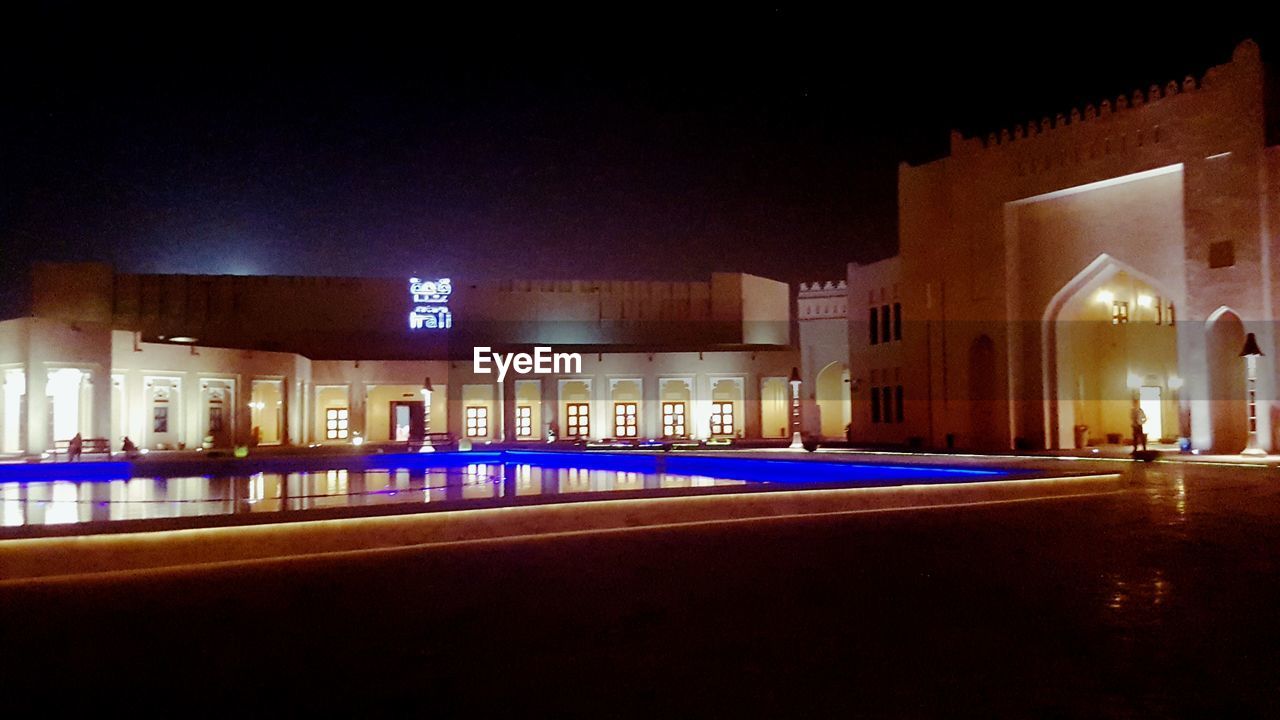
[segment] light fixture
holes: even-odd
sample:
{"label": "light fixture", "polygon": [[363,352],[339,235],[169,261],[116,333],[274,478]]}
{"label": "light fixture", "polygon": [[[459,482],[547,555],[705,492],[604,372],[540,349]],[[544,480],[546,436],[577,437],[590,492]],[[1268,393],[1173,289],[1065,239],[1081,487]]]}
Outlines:
{"label": "light fixture", "polygon": [[197,340],[197,338],[189,336],[176,336],[169,338],[169,342],[180,343],[195,343]]}
{"label": "light fixture", "polygon": [[1114,302],[1115,296],[1113,292],[1104,289],[1099,291],[1097,294],[1097,298],[1098,302],[1105,305],[1109,305]]}
{"label": "light fixture", "polygon": [[1153,304],[1153,300],[1152,296],[1145,294],[1140,294],[1137,299],[1138,305],[1144,308],[1150,308]]}

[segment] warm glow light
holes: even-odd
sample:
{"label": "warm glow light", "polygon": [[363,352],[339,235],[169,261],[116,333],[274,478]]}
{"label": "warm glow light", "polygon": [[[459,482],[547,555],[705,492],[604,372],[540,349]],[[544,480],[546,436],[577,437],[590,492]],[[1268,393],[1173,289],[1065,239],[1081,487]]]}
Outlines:
{"label": "warm glow light", "polygon": [[1136,373],[1131,372],[1128,373],[1127,382],[1129,388],[1136,390],[1142,386],[1142,377]]}
{"label": "warm glow light", "polygon": [[172,342],[179,343],[193,343],[197,341],[197,338],[188,336],[175,336],[168,339]]}
{"label": "warm glow light", "polygon": [[1184,383],[1183,379],[1179,376],[1175,375],[1171,375],[1168,380],[1168,384],[1169,388],[1173,390],[1177,390],[1182,388]]}
{"label": "warm glow light", "polygon": [[1098,302],[1105,305],[1109,305],[1113,303],[1115,297],[1114,293],[1108,290],[1100,290],[1097,295]]}
{"label": "warm glow light", "polygon": [[1138,295],[1138,305],[1144,308],[1148,308],[1152,307],[1153,302],[1153,298],[1149,295],[1143,294]]}
{"label": "warm glow light", "polygon": [[352,445],[358,447],[363,445],[364,439],[361,435],[357,434],[352,437],[351,441]]}

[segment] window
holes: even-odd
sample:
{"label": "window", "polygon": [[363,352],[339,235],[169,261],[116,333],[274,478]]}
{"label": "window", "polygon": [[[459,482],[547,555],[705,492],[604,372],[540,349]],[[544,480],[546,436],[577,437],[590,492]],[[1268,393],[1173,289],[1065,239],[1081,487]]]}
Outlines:
{"label": "window", "polygon": [[1230,241],[1212,242],[1209,247],[1209,267],[1213,269],[1229,267],[1234,266],[1235,262],[1234,253],[1234,243]]}
{"label": "window", "polygon": [[904,414],[903,408],[904,404],[904,395],[903,386],[897,385],[895,388],[895,410],[896,422],[900,423],[903,422]]}
{"label": "window", "polygon": [[469,406],[465,408],[465,431],[467,437],[487,437],[489,433],[488,420],[488,408],[485,406]]}
{"label": "window", "polygon": [[878,344],[879,340],[878,308],[872,306],[869,310],[869,336],[870,344],[874,345]]}
{"label": "window", "polygon": [[734,432],[734,407],[732,402],[712,402],[711,425],[711,435],[732,435]]}
{"label": "window", "polygon": [[891,324],[890,310],[888,305],[881,305],[881,337],[883,342],[887,342],[890,340]]}
{"label": "window", "polygon": [[888,386],[881,387],[882,398],[883,420],[887,423],[895,422],[893,413],[892,396],[892,388]]}
{"label": "window", "polygon": [[349,430],[349,412],[347,408],[326,408],[326,439],[332,440],[339,439],[347,439]]}
{"label": "window", "polygon": [[686,420],[686,407],[684,402],[664,402],[662,407],[663,419],[663,437],[687,437]]}
{"label": "window", "polygon": [[614,438],[632,438],[637,437],[638,428],[637,423],[637,403],[620,402],[615,404]]}
{"label": "window", "polygon": [[1112,310],[1112,325],[1127,324],[1129,317],[1129,305],[1127,301],[1113,301]]}
{"label": "window", "polygon": [[220,405],[210,405],[209,412],[208,433],[214,433],[223,431],[223,407]]}
{"label": "window", "polygon": [[902,338],[902,308],[901,303],[893,303],[893,339],[899,342]]}
{"label": "window", "polygon": [[569,403],[566,405],[567,425],[567,437],[584,437],[589,435],[590,418],[589,403]]}
{"label": "window", "polygon": [[153,433],[168,433],[168,407],[165,405],[155,405],[153,412]]}
{"label": "window", "polygon": [[532,407],[528,405],[519,405],[516,409],[516,433],[517,437],[532,437]]}
{"label": "window", "polygon": [[871,423],[881,423],[881,418],[880,393],[878,387],[872,387],[870,390],[871,412]]}

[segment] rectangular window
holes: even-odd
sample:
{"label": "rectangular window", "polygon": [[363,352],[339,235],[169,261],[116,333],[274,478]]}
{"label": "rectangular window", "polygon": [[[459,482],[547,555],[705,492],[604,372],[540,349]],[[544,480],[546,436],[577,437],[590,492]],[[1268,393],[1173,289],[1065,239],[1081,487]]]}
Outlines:
{"label": "rectangular window", "polygon": [[516,409],[516,433],[517,437],[532,437],[532,407],[528,405],[519,405]]}
{"label": "rectangular window", "polygon": [[895,404],[896,422],[901,423],[904,419],[904,395],[903,386],[899,385],[895,389]]}
{"label": "rectangular window", "polygon": [[567,403],[566,408],[567,422],[566,437],[587,437],[590,432],[590,415],[588,403]]}
{"label": "rectangular window", "polygon": [[155,405],[153,412],[153,433],[168,433],[168,407],[164,405]]}
{"label": "rectangular window", "polygon": [[662,407],[663,417],[663,437],[678,438],[687,436],[686,423],[686,407],[684,402],[664,402]]}
{"label": "rectangular window", "polygon": [[349,413],[348,408],[326,408],[326,439],[330,440],[345,439],[348,437],[349,429]]}
{"label": "rectangular window", "polygon": [[489,434],[488,419],[488,408],[485,406],[469,406],[465,408],[465,432],[467,437],[487,437]]}
{"label": "rectangular window", "polygon": [[902,338],[902,308],[900,303],[893,303],[893,339],[899,342]]}
{"label": "rectangular window", "polygon": [[214,405],[209,407],[208,428],[209,433],[221,432],[223,428],[223,407],[220,405]]}
{"label": "rectangular window", "polygon": [[712,402],[711,425],[711,435],[730,435],[734,434],[734,407],[732,402]]}
{"label": "rectangular window", "polygon": [[881,305],[881,336],[884,342],[889,342],[891,337],[891,318],[889,305]]}
{"label": "rectangular window", "polygon": [[1231,241],[1212,242],[1209,247],[1209,267],[1212,269],[1230,267],[1235,264],[1234,249],[1234,243]]}
{"label": "rectangular window", "polygon": [[879,333],[878,310],[875,306],[869,309],[869,340],[871,345],[876,345],[879,341]]}
{"label": "rectangular window", "polygon": [[881,411],[880,400],[881,396],[878,387],[872,387],[870,390],[871,412],[871,423],[881,423]]}
{"label": "rectangular window", "polygon": [[615,419],[614,424],[615,428],[614,437],[621,438],[637,438],[638,426],[637,403],[620,402],[615,404]]}
{"label": "rectangular window", "polygon": [[881,388],[882,398],[882,403],[884,422],[889,423],[895,422],[892,403],[892,388],[889,386],[884,386]]}
{"label": "rectangular window", "polygon": [[1112,309],[1112,325],[1127,324],[1129,317],[1129,305],[1127,301],[1114,301]]}

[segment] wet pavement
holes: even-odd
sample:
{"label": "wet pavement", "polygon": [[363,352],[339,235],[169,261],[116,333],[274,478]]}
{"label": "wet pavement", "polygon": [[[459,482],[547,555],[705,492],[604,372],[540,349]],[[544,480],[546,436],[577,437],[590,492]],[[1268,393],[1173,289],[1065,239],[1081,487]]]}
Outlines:
{"label": "wet pavement", "polygon": [[779,715],[1141,717],[1272,716],[1280,694],[1280,482],[1275,470],[1205,464],[1097,464],[1128,474],[1123,494],[931,509],[650,528],[339,555],[0,589],[0,674],[13,707],[52,709],[74,697],[91,697],[98,709],[114,705],[176,713],[229,703],[331,713],[342,711],[584,716],[689,715]]}

